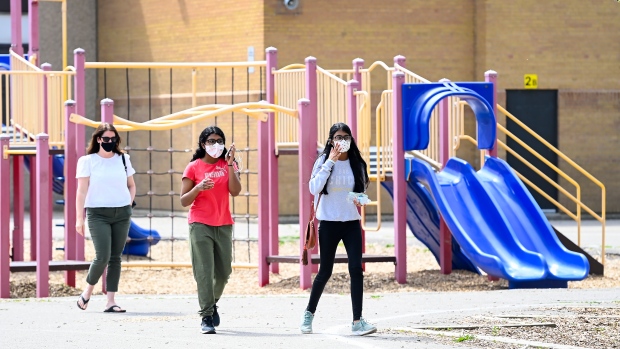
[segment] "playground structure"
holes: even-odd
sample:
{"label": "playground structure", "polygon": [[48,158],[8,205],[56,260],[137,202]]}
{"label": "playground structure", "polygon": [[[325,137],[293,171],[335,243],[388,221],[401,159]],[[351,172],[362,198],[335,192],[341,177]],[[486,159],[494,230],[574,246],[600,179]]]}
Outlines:
{"label": "playground structure", "polygon": [[[300,263],[300,288],[310,288],[311,273],[317,269],[318,248],[314,250],[308,266],[301,265],[299,256],[279,256],[278,249],[278,157],[299,154],[299,218],[302,233],[311,201],[307,188],[308,177],[318,150],[323,147],[329,126],[337,121],[348,123],[371,170],[370,178],[377,183],[376,199],[370,205],[377,207],[377,225],[370,227],[362,211],[364,231],[379,230],[381,223],[381,187],[394,195],[394,256],[363,256],[363,262],[395,262],[395,279],[400,283],[406,282],[406,225],[435,255],[444,274],[456,269],[485,272],[491,277],[511,278],[511,287],[531,287],[510,274],[484,264],[476,258],[489,252],[474,244],[468,245],[468,232],[458,232],[458,218],[445,219],[454,207],[441,198],[443,185],[435,171],[454,169],[458,161],[452,161],[463,140],[480,145],[481,164],[497,156],[498,146],[525,162],[494,133],[482,142],[464,133],[465,108],[472,99],[457,93],[443,95],[434,106],[414,117],[404,109],[413,108],[415,97],[405,96],[406,86],[417,85],[429,87],[431,82],[406,69],[404,56],[395,57],[393,66],[377,61],[365,68],[363,59],[353,60],[351,69],[326,70],[318,66],[316,58],[308,57],[304,64],[294,64],[278,69],[276,48],[267,48],[265,61],[226,63],[107,63],[85,62],[83,50],[75,50],[74,67],[64,64],[64,71],[52,71],[49,65],[36,66],[36,46],[31,42],[30,63],[15,52],[11,53],[11,71],[0,72],[4,85],[6,122],[2,132],[2,156],[0,162],[0,214],[0,297],[7,297],[10,271],[37,271],[37,296],[47,296],[47,277],[49,270],[66,270],[66,284],[75,286],[75,270],[88,268],[89,263],[84,261],[84,239],[74,232],[75,214],[71,204],[75,202],[75,162],[84,152],[85,126],[96,127],[98,122],[85,117],[85,69],[103,69],[100,78],[110,69],[139,69],[160,69],[169,69],[172,82],[172,69],[191,69],[191,104],[181,111],[173,112],[171,102],[169,115],[152,119],[140,123],[114,115],[114,102],[104,98],[101,107],[101,120],[113,123],[120,132],[149,131],[167,131],[174,128],[191,127],[192,147],[198,134],[195,123],[231,113],[245,114],[249,118],[258,119],[256,148],[247,146],[246,152],[257,152],[256,168],[243,174],[258,174],[257,183],[269,183],[257,187],[257,195],[248,190],[246,198],[257,197],[257,213],[254,217],[249,211],[235,219],[258,220],[258,279],[261,287],[269,282],[269,272],[278,273],[278,263]],[[231,69],[260,68],[259,102],[235,103],[232,97],[229,105],[216,103],[199,106],[196,80],[199,69]],[[605,186],[538,136],[533,134],[539,140],[601,188],[601,215],[581,203],[581,190],[579,184],[558,168],[522,144],[575,188],[574,195],[548,178],[544,178],[576,205],[571,210],[544,193],[529,180],[521,176],[509,178],[501,160],[469,177],[483,181],[493,170],[519,189],[525,183],[551,201],[564,213],[577,221],[579,246],[582,210],[602,223],[601,264],[605,262]],[[64,154],[65,238],[65,261],[49,261],[51,255],[52,161],[51,155]],[[23,262],[23,164],[25,157],[30,157],[31,185],[31,262]],[[492,92],[486,99],[494,118],[487,126],[515,139],[495,118],[498,111],[527,130],[526,126],[495,102],[496,73],[490,71],[485,76]],[[370,101],[372,86],[371,73],[384,69],[387,85],[373,116]],[[9,160],[13,157],[14,199],[13,262],[9,263]],[[525,248],[524,254],[539,260],[538,274],[526,280],[548,280],[542,257],[533,257],[536,242],[524,243],[520,240],[514,244]],[[506,235],[517,239],[513,219],[499,212]],[[497,207],[502,206],[498,195],[488,199]],[[261,102],[263,72],[265,76],[265,102]],[[563,287],[563,282],[545,284],[549,287]],[[518,203],[527,203],[527,190]],[[460,163],[462,175],[468,170],[466,164]],[[488,195],[493,188],[471,196]],[[149,144],[143,148],[151,154],[154,148]],[[595,271],[593,259],[589,259],[591,272]],[[464,85],[458,82],[452,89],[462,89]],[[337,256],[337,262],[345,262],[347,257]],[[168,151],[172,170],[173,151]],[[572,280],[586,276],[573,274]],[[166,196],[173,198],[173,189]],[[557,241],[553,234],[548,241]],[[506,202],[504,208],[515,203]],[[534,206],[528,212],[537,212]]]}

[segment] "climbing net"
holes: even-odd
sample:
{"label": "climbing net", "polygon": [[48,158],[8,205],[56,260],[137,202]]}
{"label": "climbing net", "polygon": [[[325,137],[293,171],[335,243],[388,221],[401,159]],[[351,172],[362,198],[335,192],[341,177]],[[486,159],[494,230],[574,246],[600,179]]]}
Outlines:
{"label": "climbing net", "polygon": [[[113,67],[107,69],[102,62],[98,67],[101,95],[97,98],[111,98],[115,104],[115,126],[123,139],[123,148],[131,157],[137,189],[136,201],[137,205],[132,218],[132,227],[125,252],[126,261],[143,259],[158,262],[189,262],[188,244],[181,241],[188,239],[187,210],[181,207],[179,197],[182,173],[196,148],[199,134],[206,126],[215,125],[221,128],[226,136],[226,148],[234,143],[237,150],[242,189],[242,193],[236,198],[231,197],[231,212],[234,220],[233,253],[235,263],[256,263],[257,253],[252,252],[257,240],[258,168],[257,148],[258,140],[256,118],[266,122],[267,112],[277,111],[294,114],[293,110],[264,103],[264,66],[257,67],[256,71],[247,67],[236,67],[204,69],[192,69],[191,81],[188,85],[187,74],[178,73],[175,67],[138,69]],[[74,114],[72,121],[95,127],[99,124]],[[132,251],[131,245],[142,246]],[[201,90],[196,89],[202,84],[207,87]]]}

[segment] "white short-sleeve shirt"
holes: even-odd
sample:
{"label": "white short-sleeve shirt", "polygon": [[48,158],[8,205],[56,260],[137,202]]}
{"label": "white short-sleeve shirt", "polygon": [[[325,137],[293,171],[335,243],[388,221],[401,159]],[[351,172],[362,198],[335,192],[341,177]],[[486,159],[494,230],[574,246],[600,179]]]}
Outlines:
{"label": "white short-sleeve shirt", "polygon": [[76,172],[76,178],[80,178],[89,177],[89,185],[85,203],[85,208],[117,207],[123,207],[131,204],[131,198],[127,184],[127,177],[131,176],[136,172],[133,168],[128,154],[124,154],[127,170],[126,172],[120,155],[116,154],[110,158],[104,158],[95,153],[83,156],[78,160]]}

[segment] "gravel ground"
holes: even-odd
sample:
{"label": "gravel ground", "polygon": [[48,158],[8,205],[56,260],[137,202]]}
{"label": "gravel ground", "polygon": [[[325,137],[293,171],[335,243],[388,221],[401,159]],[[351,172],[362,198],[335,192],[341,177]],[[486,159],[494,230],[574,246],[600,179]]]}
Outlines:
{"label": "gravel ground", "polygon": [[[549,343],[586,348],[620,348],[620,302],[612,307],[596,305],[597,301],[586,305],[575,307],[535,308],[519,314],[511,313],[504,313],[500,315],[478,316],[456,318],[449,322],[428,327],[435,330],[438,334],[432,334],[427,331],[423,333],[405,329],[386,329],[382,331],[388,334],[395,334],[415,336],[429,336],[443,344],[453,343],[460,343],[465,347],[472,346],[483,348],[500,348],[504,349],[523,348],[523,344],[505,343],[500,341],[505,339],[522,340],[533,342]],[[546,347],[542,345],[534,345],[530,347]]]}
{"label": "gravel ground", "polygon": [[[464,271],[455,271],[449,275],[442,275],[434,257],[427,249],[408,248],[408,282],[403,285],[396,283],[393,277],[394,267],[392,263],[366,263],[365,282],[365,293],[398,292],[473,291],[507,289],[507,281],[488,282],[487,277]],[[195,284],[190,268],[123,268],[119,292],[125,294],[192,294],[196,292]],[[258,286],[256,269],[234,269],[225,292],[229,294],[308,294],[299,288],[299,267],[295,264],[280,264],[280,275],[270,275],[270,284],[262,288]],[[608,255],[605,277],[592,276],[580,282],[569,282],[569,288],[601,288],[620,287],[620,260],[617,256]],[[151,259],[156,262],[169,262],[174,254],[174,262],[190,262],[187,241],[173,243],[161,242],[153,248]],[[12,273],[11,277],[12,289],[11,296],[17,298],[34,297],[36,273]],[[51,291],[54,296],[78,295],[81,288],[85,287],[86,271],[79,271],[77,275],[77,286],[78,290],[63,286],[64,272],[50,272]],[[326,287],[325,293],[349,293],[349,280],[346,264],[336,264],[332,277]],[[372,254],[388,255],[393,253],[393,247],[389,245],[368,244],[366,252]],[[298,251],[298,240],[280,243],[280,255],[295,255]],[[235,249],[237,263],[248,263],[247,243],[238,243]],[[93,243],[87,242],[85,251],[87,260],[94,257]],[[146,257],[130,256],[129,261],[149,261]],[[54,259],[59,260],[63,258],[62,251],[54,251]],[[257,256],[253,253],[248,261],[255,264]],[[250,252],[258,251],[254,242],[250,247]],[[338,253],[345,253],[344,247],[340,245]]]}

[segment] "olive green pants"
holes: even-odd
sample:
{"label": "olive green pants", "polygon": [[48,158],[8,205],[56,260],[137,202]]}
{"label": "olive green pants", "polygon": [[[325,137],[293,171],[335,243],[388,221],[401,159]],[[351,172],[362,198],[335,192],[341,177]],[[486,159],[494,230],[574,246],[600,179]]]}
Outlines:
{"label": "olive green pants", "polygon": [[106,279],[106,290],[109,292],[117,292],[121,271],[121,259],[123,250],[127,239],[132,212],[132,208],[129,205],[124,207],[110,208],[87,208],[87,213],[88,225],[95,251],[95,258],[91,264],[86,280],[89,285],[96,285],[106,268],[108,268]]}
{"label": "olive green pants", "polygon": [[192,264],[193,275],[197,284],[198,298],[200,308],[199,313],[201,317],[210,316],[213,314],[215,305],[222,295],[232,270],[232,225],[221,226],[217,227],[198,223],[192,223],[189,225],[190,237],[190,252]]}

